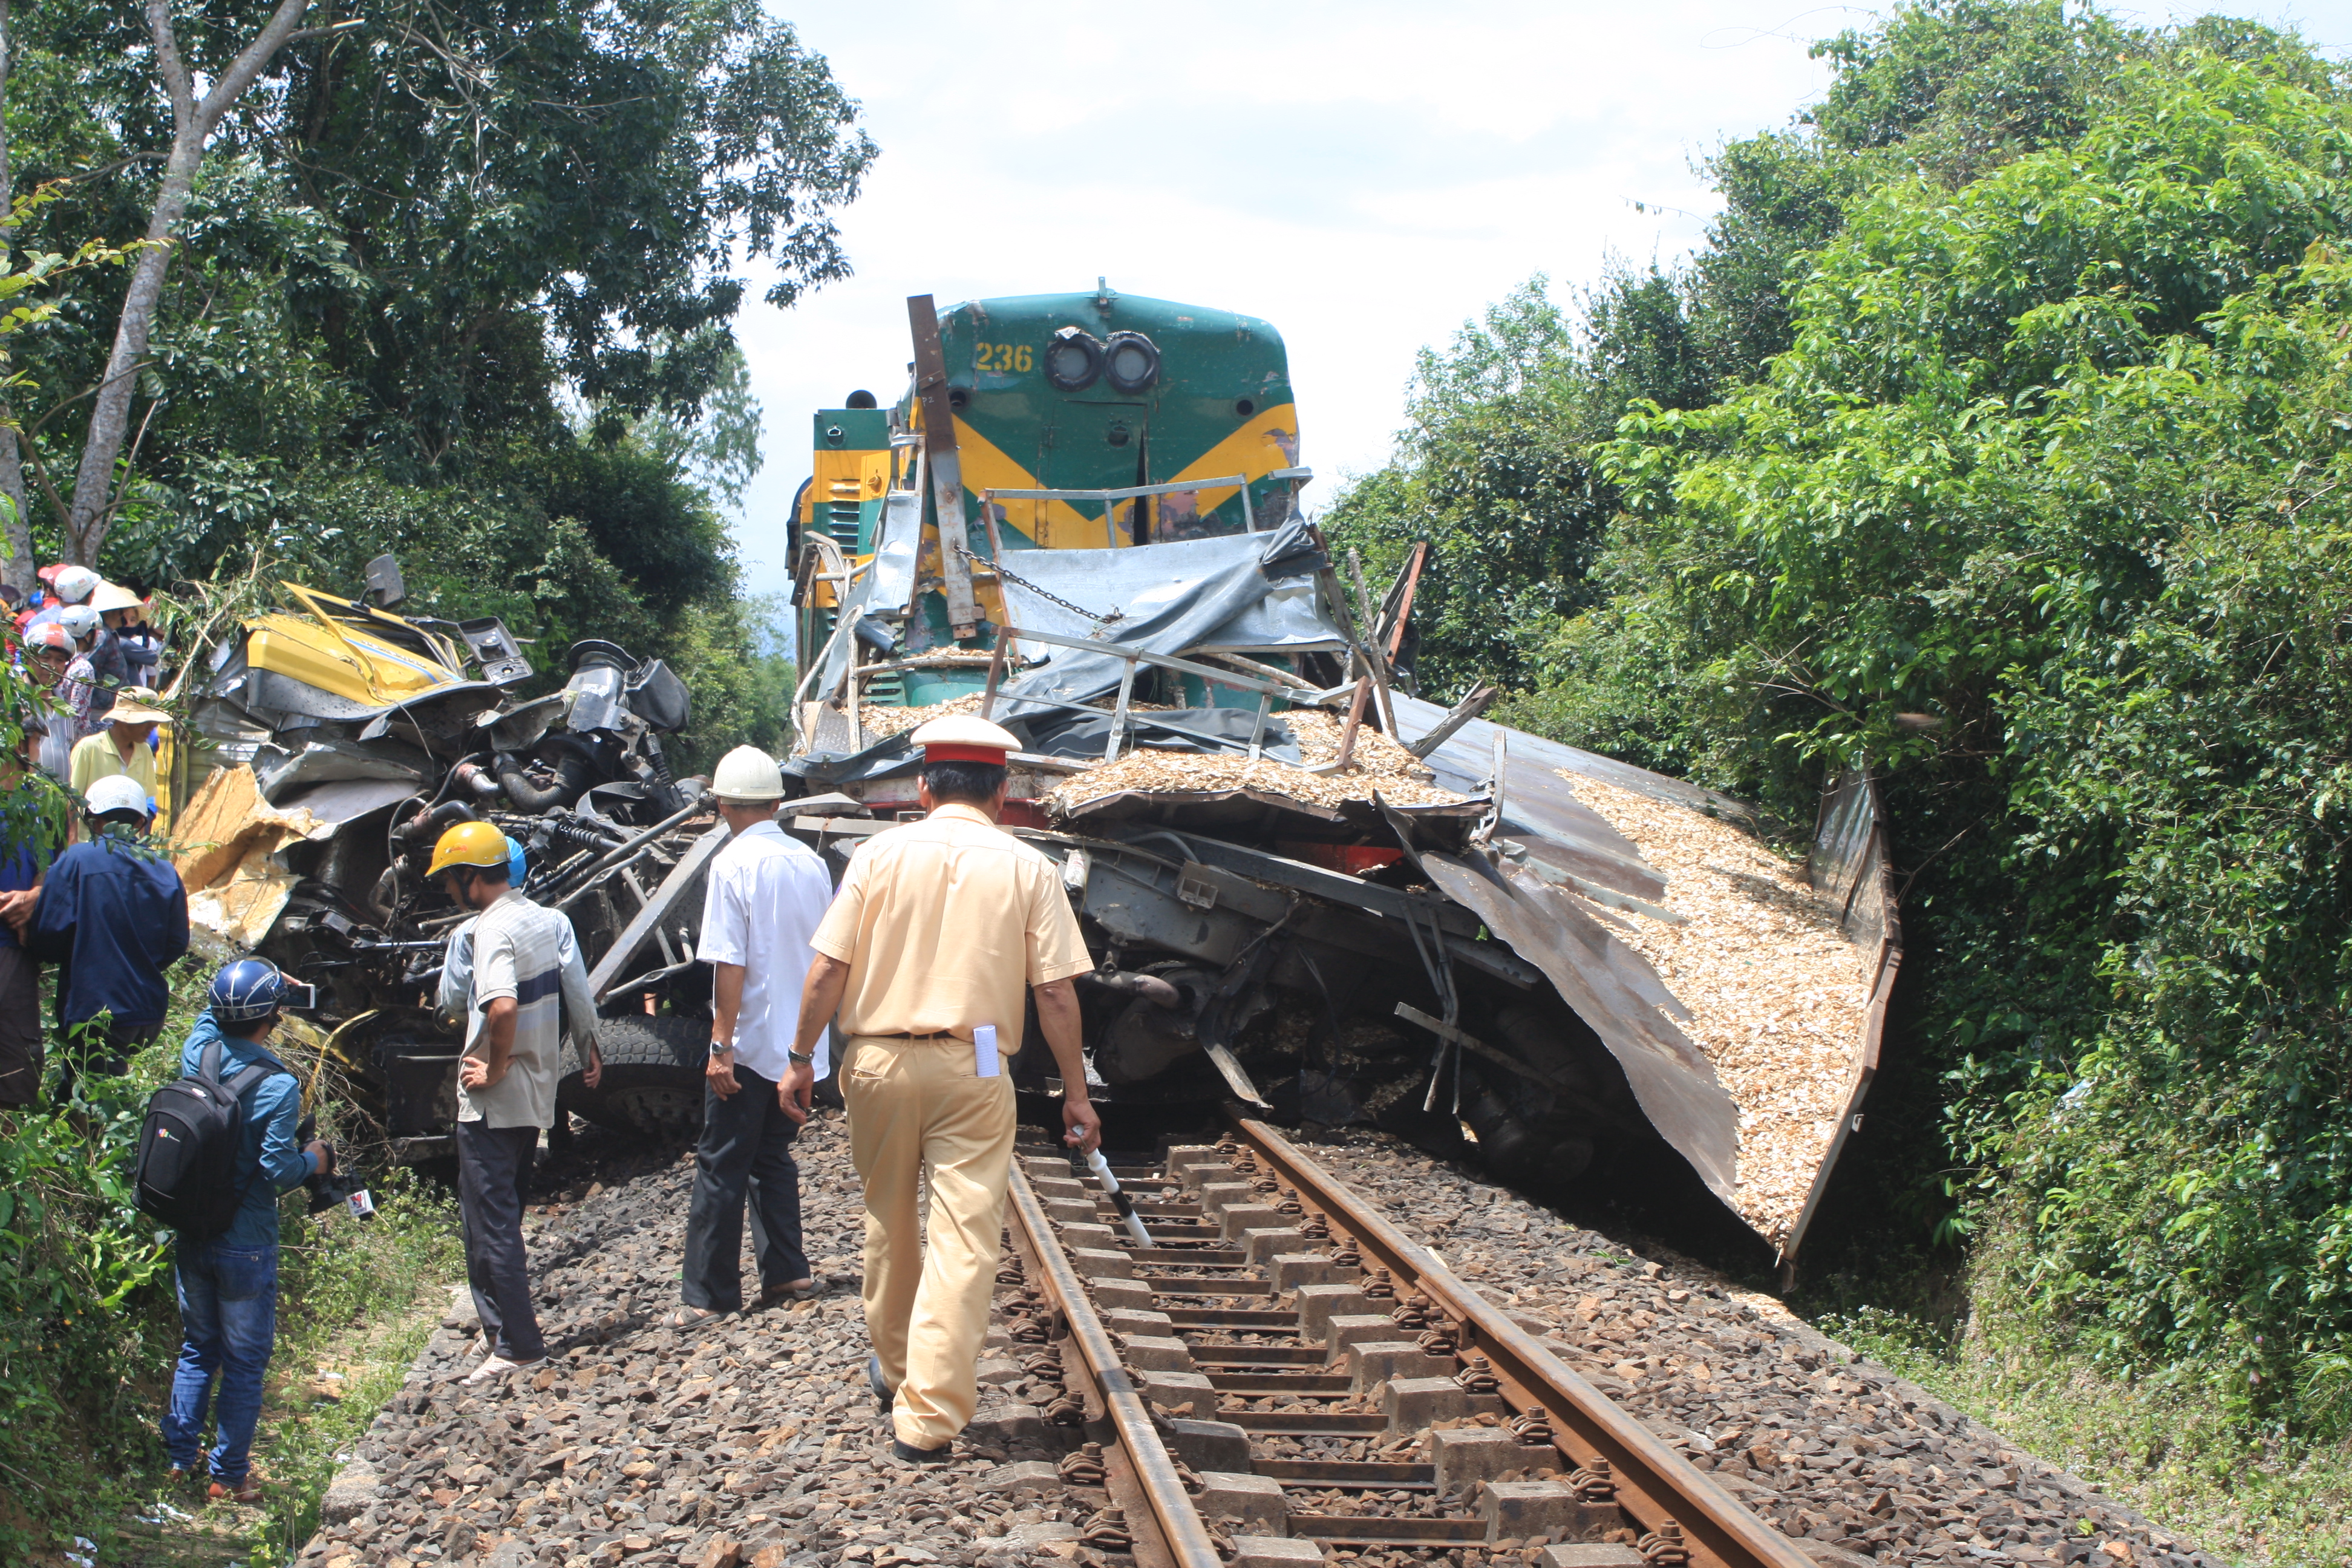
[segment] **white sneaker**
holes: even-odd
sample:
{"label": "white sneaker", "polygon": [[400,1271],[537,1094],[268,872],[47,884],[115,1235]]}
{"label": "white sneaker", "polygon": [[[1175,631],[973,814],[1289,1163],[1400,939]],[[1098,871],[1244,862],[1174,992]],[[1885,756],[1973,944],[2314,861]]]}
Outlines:
{"label": "white sneaker", "polygon": [[468,1386],[478,1386],[513,1373],[535,1372],[546,1365],[545,1357],[533,1361],[518,1363],[492,1353],[463,1378],[463,1384]]}

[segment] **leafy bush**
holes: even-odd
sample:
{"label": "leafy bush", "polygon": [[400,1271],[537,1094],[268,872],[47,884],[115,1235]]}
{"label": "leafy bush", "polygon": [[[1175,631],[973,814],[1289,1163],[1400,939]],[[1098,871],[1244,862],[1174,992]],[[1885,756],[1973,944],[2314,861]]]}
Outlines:
{"label": "leafy bush", "polygon": [[[70,1454],[114,1467],[143,1449],[141,1421],[152,1427],[153,1413],[130,1403],[121,1369],[152,1358],[159,1347],[146,1307],[146,1294],[160,1276],[168,1289],[168,1251],[131,1205],[129,1183],[145,1091],[128,1080],[99,1083],[87,1107],[87,1133],[63,1114],[0,1112],[0,1463],[10,1476],[12,1495],[37,1516],[68,1512],[88,1479],[83,1458],[78,1457],[71,1475],[59,1473],[58,1456]],[[18,1525],[0,1517],[0,1550],[21,1561],[30,1545]]]}
{"label": "leafy bush", "polygon": [[2192,1368],[2241,1413],[2321,1438],[2341,1422],[2342,1350],[2352,1338],[2352,1138],[2343,1048],[2352,783],[2340,637],[2352,584],[2345,554],[2352,273],[2328,246],[2352,216],[2352,110],[2293,69],[2191,50],[2116,74],[2074,145],[2020,155],[1954,192],[1906,174],[1856,201],[1796,298],[1794,343],[1763,380],[1704,410],[1633,414],[1604,465],[1630,503],[1602,569],[1619,596],[1553,644],[1554,691],[1526,705],[1583,734],[1639,747],[1793,808],[1824,766],[1866,762],[1886,773],[1928,963],[1913,1006],[1927,1048],[1945,1063],[1947,1134],[1979,1197],[2017,1193],[2032,1216],[2018,1299],[2101,1365]]}
{"label": "leafy bush", "polygon": [[[81,1534],[110,1548],[125,1510],[163,1462],[158,1425],[180,1345],[169,1236],[134,1208],[129,1185],[147,1098],[157,1084],[178,1074],[180,1047],[201,1004],[209,969],[191,963],[174,970],[170,1022],[123,1078],[83,1080],[73,1108],[0,1114],[0,1459],[20,1512],[0,1516],[0,1559],[22,1561],[52,1538]],[[281,1206],[278,1338],[255,1453],[268,1479],[265,1510],[249,1526],[257,1560],[286,1561],[312,1531],[338,1449],[369,1423],[437,1318],[434,1298],[462,1275],[455,1206],[447,1194],[394,1168],[370,1176],[379,1215],[373,1222],[322,1224],[303,1217],[298,1194]],[[299,1043],[278,1036],[272,1046],[310,1084],[322,1134],[333,1138],[341,1121],[331,1065],[316,1073]],[[331,1351],[352,1373],[341,1403],[316,1409],[303,1390],[315,1361]]]}

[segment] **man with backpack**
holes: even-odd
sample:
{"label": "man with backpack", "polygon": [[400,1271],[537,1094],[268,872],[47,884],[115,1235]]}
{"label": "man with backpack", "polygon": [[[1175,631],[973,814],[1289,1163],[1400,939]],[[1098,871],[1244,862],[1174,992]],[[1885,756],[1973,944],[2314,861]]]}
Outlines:
{"label": "man with backpack", "polygon": [[299,1144],[299,1081],[266,1047],[289,992],[282,973],[267,960],[246,957],[221,968],[210,984],[207,1007],[183,1045],[182,1079],[156,1093],[142,1131],[139,1171],[140,1207],[175,1226],[175,1279],[184,1341],[162,1429],[174,1484],[199,1477],[200,1442],[214,1379],[218,1376],[215,1442],[209,1455],[209,1499],[252,1505],[262,1496],[250,1469],[250,1450],[262,1401],[264,1376],[274,1348],[280,1195],[334,1168],[333,1151],[322,1141]]}

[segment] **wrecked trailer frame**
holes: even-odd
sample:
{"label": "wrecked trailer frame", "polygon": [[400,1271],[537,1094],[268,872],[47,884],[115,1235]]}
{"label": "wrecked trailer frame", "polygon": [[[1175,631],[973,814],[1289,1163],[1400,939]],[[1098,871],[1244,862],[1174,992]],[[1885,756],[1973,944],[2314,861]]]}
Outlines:
{"label": "wrecked trailer frame", "polygon": [[[1237,1098],[1290,1121],[1372,1121],[1413,1136],[1467,1127],[1486,1166],[1502,1179],[1558,1181],[1581,1168],[1600,1147],[1655,1134],[1729,1207],[1739,1148],[1740,1110],[1682,1026],[1689,1011],[1611,923],[1631,918],[1679,923],[1665,879],[1560,775],[1590,778],[1714,818],[1748,819],[1748,808],[1719,794],[1477,719],[1461,723],[1423,759],[1439,783],[1470,797],[1464,807],[1328,809],[1250,788],[1098,796],[1047,823],[1034,801],[1084,762],[1015,753],[1014,773],[1034,803],[1011,813],[1012,829],[1058,860],[1099,968],[1081,987],[1093,1090],[1108,1104]],[[1808,875],[1841,908],[1872,979],[1865,1028],[1853,1043],[1842,1116],[1798,1223],[1776,1242],[1782,1263],[1791,1264],[1874,1073],[1900,948],[1874,791],[1849,778],[1832,782]],[[828,776],[823,758],[798,758],[839,788],[822,816],[788,810],[793,829],[843,867],[853,846],[910,802],[915,759],[902,733],[860,755],[850,777]],[[1391,851],[1387,868],[1358,875],[1269,848],[1277,820],[1314,825]],[[1443,722],[1446,710],[1396,691],[1397,738],[1410,745]],[[1045,1089],[1042,1052],[1015,1058],[1016,1083]],[[882,820],[855,818],[862,795]]]}

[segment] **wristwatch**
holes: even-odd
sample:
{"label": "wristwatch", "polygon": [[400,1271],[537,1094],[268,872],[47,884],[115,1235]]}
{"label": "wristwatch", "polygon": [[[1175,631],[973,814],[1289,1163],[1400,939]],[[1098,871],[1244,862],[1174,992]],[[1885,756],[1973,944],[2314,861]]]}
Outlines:
{"label": "wristwatch", "polygon": [[733,1048],[731,1043],[714,1040],[709,1044],[709,1050],[711,1054],[732,1054]]}
{"label": "wristwatch", "polygon": [[788,1050],[788,1059],[793,1064],[804,1066],[813,1066],[815,1058],[813,1053],[807,1054]]}

